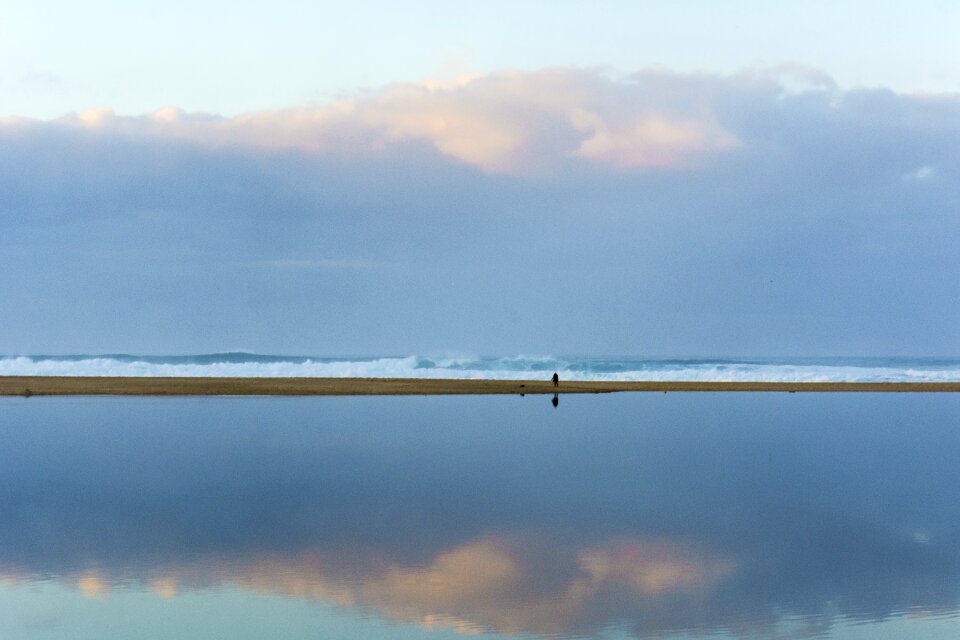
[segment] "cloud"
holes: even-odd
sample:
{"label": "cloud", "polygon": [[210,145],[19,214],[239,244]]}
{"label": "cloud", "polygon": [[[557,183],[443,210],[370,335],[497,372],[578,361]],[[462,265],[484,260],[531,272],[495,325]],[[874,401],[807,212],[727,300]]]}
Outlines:
{"label": "cloud", "polygon": [[[960,237],[955,214],[960,197],[960,96],[838,89],[824,72],[788,66],[727,75],[646,70],[618,79],[594,68],[511,71],[392,86],[319,105],[223,117],[168,108],[133,117],[101,107],[47,122],[14,117],[0,120],[0,266],[11,283],[0,302],[5,352],[210,352],[241,343],[265,352],[374,355],[455,349],[483,353],[562,353],[948,355],[960,351],[960,335],[951,329],[960,298],[955,247]],[[66,299],[74,313],[60,313]]]}
{"label": "cloud", "polygon": [[[254,401],[131,406],[127,403],[44,404],[4,413],[8,445],[0,453],[0,504],[10,505],[0,524],[0,584],[28,589],[46,575],[96,598],[130,589],[132,582],[165,598],[212,586],[317,600],[417,625],[584,635],[618,622],[638,628],[640,638],[670,629],[730,629],[729,625],[815,618],[828,626],[840,618],[877,621],[922,607],[957,611],[958,546],[955,486],[957,443],[951,439],[959,407],[949,398],[896,399],[812,397],[788,408],[785,398],[747,395],[727,398],[622,396],[572,399],[557,414],[548,404],[518,413],[507,404],[461,398],[430,402],[430,419],[424,420],[424,402],[385,398],[373,403],[344,399],[318,410],[315,402]],[[929,436],[919,440],[905,424],[922,424]],[[919,478],[914,460],[923,460],[925,474]],[[839,460],[835,452],[857,452]]]}
{"label": "cloud", "polygon": [[163,577],[165,578],[156,578],[150,581],[150,590],[163,599],[171,599],[177,596],[178,592],[177,588],[178,584],[176,578]]}
{"label": "cloud", "polygon": [[[730,560],[671,541],[634,539],[609,541],[581,550],[564,546],[546,549],[538,558],[525,558],[516,540],[488,537],[466,542],[437,554],[424,566],[365,561],[346,568],[327,550],[306,551],[294,557],[252,554],[225,558],[221,556],[199,558],[195,563],[119,569],[115,575],[99,571],[64,576],[62,580],[88,598],[105,598],[135,579],[162,599],[172,599],[191,590],[232,586],[262,594],[276,594],[372,611],[396,623],[446,629],[469,635],[491,631],[506,634],[545,634],[592,633],[607,624],[611,607],[630,612],[630,617],[641,619],[649,615],[664,624],[667,612],[685,598],[698,601],[710,598],[721,580],[734,572],[735,566]],[[681,620],[672,620],[669,626],[682,625]],[[531,535],[525,545],[536,544]]]}
{"label": "cloud", "polygon": [[936,172],[935,167],[928,165],[924,165],[913,171],[907,173],[903,176],[905,180],[921,181],[928,180],[935,176]]}
{"label": "cloud", "polygon": [[646,596],[658,596],[674,591],[707,590],[718,580],[732,571],[735,566],[732,561],[722,558],[705,557],[694,553],[680,545],[664,542],[624,541],[615,545],[584,551],[579,558],[580,566],[590,575],[592,583],[619,582],[632,587],[638,594]]}
{"label": "cloud", "polygon": [[[267,572],[254,567],[250,573],[261,591],[288,594],[319,594],[324,601],[333,593],[338,601],[372,608],[388,619],[430,627],[441,626],[472,634],[490,629],[500,633],[553,634],[592,630],[603,624],[603,613],[619,598],[625,598],[645,611],[657,610],[659,597],[707,597],[721,578],[732,572],[735,564],[724,558],[698,552],[679,543],[659,540],[625,540],[609,542],[580,551],[563,548],[550,549],[543,557],[544,566],[533,562],[505,540],[492,537],[471,541],[437,555],[424,567],[410,567],[393,564],[367,576],[337,576],[321,570],[312,572],[292,571],[290,566],[270,565]],[[566,579],[555,582],[557,573],[567,572]]]}
{"label": "cloud", "polygon": [[86,597],[92,599],[98,599],[103,598],[109,595],[111,587],[109,581],[102,576],[99,572],[86,572],[78,577],[76,581],[76,585],[79,592]]}
{"label": "cloud", "polygon": [[612,130],[597,114],[585,114],[584,119],[592,133],[591,137],[583,142],[576,152],[577,156],[623,167],[659,166],[664,167],[688,165],[695,158],[716,151],[735,148],[738,144],[736,138],[721,129],[708,119],[702,121],[692,120],[671,120],[656,114],[635,118]]}
{"label": "cloud", "polygon": [[211,145],[246,145],[276,149],[298,149],[321,154],[374,154],[390,146],[406,142],[423,142],[448,158],[491,172],[520,172],[550,168],[572,160],[624,168],[687,166],[738,146],[737,137],[723,128],[703,101],[678,99],[667,105],[651,99],[643,78],[611,79],[594,70],[550,69],[532,72],[513,71],[467,76],[457,81],[391,85],[372,93],[319,106],[247,113],[231,118],[189,113],[169,106],[142,117],[119,116],[106,106],[82,111],[49,123],[54,126],[76,127],[94,132],[181,139]]}

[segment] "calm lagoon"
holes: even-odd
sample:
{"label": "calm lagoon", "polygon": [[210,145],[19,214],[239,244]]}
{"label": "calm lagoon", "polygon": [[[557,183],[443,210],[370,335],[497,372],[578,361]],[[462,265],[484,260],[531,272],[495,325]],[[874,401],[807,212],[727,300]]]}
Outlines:
{"label": "calm lagoon", "polygon": [[955,638],[960,630],[960,396],[952,394],[670,394],[563,395],[555,409],[548,397],[198,398],[7,398],[0,400],[0,639],[396,638],[509,637],[689,638]]}

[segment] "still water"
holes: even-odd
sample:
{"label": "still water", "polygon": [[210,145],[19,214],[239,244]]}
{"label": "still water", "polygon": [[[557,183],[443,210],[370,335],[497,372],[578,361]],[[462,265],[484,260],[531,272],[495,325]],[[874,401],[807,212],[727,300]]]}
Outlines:
{"label": "still water", "polygon": [[960,396],[949,394],[621,394],[561,397],[555,409],[549,396],[505,397],[100,399],[7,398],[0,401],[0,639],[38,639],[452,638],[467,634],[493,637],[702,638],[955,638],[960,630]]}

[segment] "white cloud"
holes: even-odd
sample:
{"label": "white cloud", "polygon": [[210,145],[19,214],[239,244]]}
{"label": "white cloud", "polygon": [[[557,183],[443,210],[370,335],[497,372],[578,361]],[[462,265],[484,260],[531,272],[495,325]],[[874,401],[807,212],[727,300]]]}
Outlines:
{"label": "white cloud", "polygon": [[905,174],[904,178],[908,180],[913,180],[920,181],[927,180],[933,177],[936,172],[935,167],[929,165],[925,165]]}

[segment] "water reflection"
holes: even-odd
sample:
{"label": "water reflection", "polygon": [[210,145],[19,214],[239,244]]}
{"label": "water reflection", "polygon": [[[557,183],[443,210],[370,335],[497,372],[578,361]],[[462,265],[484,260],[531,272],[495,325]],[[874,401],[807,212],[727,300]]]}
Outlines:
{"label": "water reflection", "polygon": [[5,401],[0,416],[0,579],[0,592],[43,579],[56,580],[96,602],[135,587],[172,601],[198,590],[222,587],[326,603],[434,631],[591,635],[615,629],[622,635],[648,637],[677,631],[765,638],[789,623],[792,636],[839,635],[842,620],[869,622],[908,620],[917,637],[932,637],[924,619],[955,614],[960,581],[960,503],[957,499],[960,400],[948,395],[672,395],[572,396],[562,413],[548,415],[518,398],[79,400]]}

